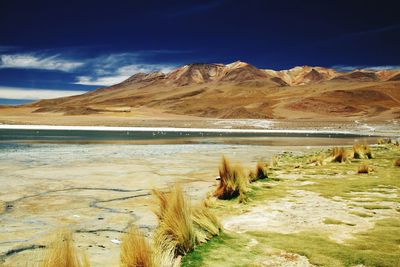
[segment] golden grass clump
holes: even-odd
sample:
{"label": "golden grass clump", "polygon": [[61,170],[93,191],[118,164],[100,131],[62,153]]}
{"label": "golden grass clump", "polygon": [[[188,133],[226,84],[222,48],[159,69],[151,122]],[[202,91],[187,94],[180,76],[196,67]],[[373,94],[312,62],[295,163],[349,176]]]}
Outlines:
{"label": "golden grass clump", "polygon": [[152,190],[159,202],[159,209],[156,213],[159,224],[154,233],[154,261],[158,264],[155,266],[164,266],[168,267],[175,266],[179,266],[181,257],[193,249],[198,244],[205,242],[214,236],[219,234],[222,228],[216,216],[212,213],[207,205],[208,202],[204,201],[196,207],[192,207],[185,198],[183,192],[179,186],[175,185],[168,193],[157,190]]}
{"label": "golden grass clump", "polygon": [[251,182],[258,181],[256,180],[268,178],[268,165],[261,162],[257,162],[256,168],[255,171],[250,171],[249,177],[250,181]]}
{"label": "golden grass clump", "polygon": [[197,242],[203,243],[209,240],[214,236],[218,236],[222,229],[222,227],[219,221],[215,215],[211,211],[207,206],[208,205],[204,202],[194,208],[192,214],[193,222],[195,229]]}
{"label": "golden grass clump", "polygon": [[90,265],[84,253],[79,253],[75,248],[71,231],[67,229],[63,229],[56,233],[54,239],[50,244],[48,249],[45,251],[44,260],[41,262],[40,267],[89,267]]}
{"label": "golden grass clump", "polygon": [[377,144],[385,144],[386,143],[384,139],[382,138],[378,138],[377,140]]}
{"label": "golden grass clump", "polygon": [[342,147],[334,147],[332,150],[331,154],[332,158],[332,162],[338,162],[342,163],[343,162],[347,162],[348,158],[348,154],[346,150]]}
{"label": "golden grass clump", "polygon": [[389,138],[378,138],[377,140],[377,144],[391,144],[392,142],[393,141]]}
{"label": "golden grass clump", "polygon": [[277,156],[272,156],[271,161],[271,167],[274,167],[272,168],[278,167],[279,163],[279,157]]}
{"label": "golden grass clump", "polygon": [[370,170],[368,164],[361,164],[360,166],[359,164],[358,170],[358,174],[368,174]]}
{"label": "golden grass clump", "polygon": [[181,255],[185,255],[186,253],[194,248],[196,241],[194,226],[192,220],[192,214],[191,207],[184,197],[182,190],[179,185],[175,185],[168,194],[154,189],[153,192],[157,197],[159,201],[159,210],[156,214],[158,218],[159,224],[154,234],[154,241],[156,248],[161,250],[162,254],[173,254],[174,256]]}
{"label": "golden grass clump", "polygon": [[400,158],[396,160],[394,164],[394,166],[399,167],[400,167]]}
{"label": "golden grass clump", "polygon": [[122,239],[120,255],[120,267],[156,267],[159,266],[155,263],[151,247],[146,241],[143,235],[135,226],[131,226],[127,232]]}
{"label": "golden grass clump", "polygon": [[371,159],[372,157],[372,153],[368,145],[367,144],[363,145],[359,144],[354,144],[353,147],[353,158],[358,159],[362,159],[366,158]]}
{"label": "golden grass clump", "polygon": [[325,164],[325,158],[326,158],[325,154],[322,153],[318,155],[315,155],[309,158],[308,161],[311,164],[315,164],[317,166],[321,166]]}
{"label": "golden grass clump", "polygon": [[232,166],[228,160],[223,156],[219,170],[220,182],[217,188],[214,193],[214,196],[220,199],[231,199],[239,196],[239,201],[241,202],[246,200],[247,187],[249,180],[244,174],[242,167],[239,165]]}

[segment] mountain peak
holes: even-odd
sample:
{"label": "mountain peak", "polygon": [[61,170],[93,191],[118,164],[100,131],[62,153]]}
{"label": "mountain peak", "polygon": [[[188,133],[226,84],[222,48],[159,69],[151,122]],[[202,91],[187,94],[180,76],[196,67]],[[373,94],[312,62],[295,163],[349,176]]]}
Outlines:
{"label": "mountain peak", "polygon": [[237,84],[250,81],[262,81],[265,83],[273,82],[272,86],[278,84],[291,86],[322,82],[334,79],[339,80],[376,81],[380,80],[385,81],[390,79],[396,75],[399,71],[382,71],[378,72],[364,69],[351,71],[347,73],[339,72],[333,69],[322,67],[305,65],[293,67],[292,69],[276,71],[271,69],[260,69],[246,62],[238,60],[229,64],[211,63],[206,63],[198,62],[184,65],[166,74],[161,72],[143,73],[137,73],[121,83],[127,85],[137,83],[146,83],[146,85],[153,82],[162,82],[167,85],[184,86],[207,83],[216,81],[219,82],[231,82]]}
{"label": "mountain peak", "polygon": [[235,68],[239,68],[243,67],[250,66],[250,64],[245,62],[243,62],[239,60],[237,61],[236,61],[226,65],[226,67],[233,69]]}

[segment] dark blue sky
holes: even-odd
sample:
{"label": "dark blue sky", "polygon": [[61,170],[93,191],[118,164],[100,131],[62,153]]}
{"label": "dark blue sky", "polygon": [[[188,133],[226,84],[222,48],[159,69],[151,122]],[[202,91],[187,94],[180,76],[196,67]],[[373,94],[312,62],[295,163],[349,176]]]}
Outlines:
{"label": "dark blue sky", "polygon": [[315,65],[348,69],[356,67],[388,67],[400,65],[400,1],[257,1],[253,0],[239,1],[220,0],[214,1],[150,1],[38,1],[0,0],[0,98],[16,98],[23,98],[24,89],[81,90],[85,91],[117,82],[139,71],[168,70],[183,64],[195,62],[215,62],[228,63],[238,60],[246,61],[260,68],[285,69],[300,65]]}

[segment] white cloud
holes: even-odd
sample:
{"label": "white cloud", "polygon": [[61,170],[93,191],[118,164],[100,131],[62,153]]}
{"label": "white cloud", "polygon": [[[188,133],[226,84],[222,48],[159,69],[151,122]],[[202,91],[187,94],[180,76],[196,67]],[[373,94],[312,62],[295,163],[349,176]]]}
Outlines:
{"label": "white cloud", "polygon": [[[133,75],[140,72],[147,73],[155,71],[160,71],[166,73],[172,70],[173,66],[168,65],[156,64],[132,64],[128,65],[122,66],[113,71],[109,65],[107,71],[103,68],[98,68],[93,70],[96,75],[92,76],[77,76],[75,84],[87,85],[110,86],[121,82],[127,79]],[[108,75],[101,75],[106,74]]]}
{"label": "white cloud", "polygon": [[63,59],[56,55],[43,57],[32,54],[14,54],[10,55],[0,55],[0,68],[8,68],[31,69],[56,70],[68,72],[82,66],[85,63],[81,62]]}
{"label": "white cloud", "polygon": [[70,81],[74,84],[96,86],[110,86],[121,82],[133,75],[140,72],[147,73],[156,71],[169,72],[176,66],[166,64],[144,63],[148,61],[147,57],[151,57],[156,53],[164,53],[161,51],[144,51],[122,53],[106,54],[101,55],[91,58],[82,58],[75,60],[69,60],[59,54],[49,54],[45,52],[35,51],[37,52],[10,54],[6,54],[0,55],[0,69],[10,68],[19,69],[29,69],[56,70],[66,72],[72,72],[76,73],[75,81]]}
{"label": "white cloud", "polygon": [[0,98],[6,99],[27,100],[52,99],[51,98],[63,97],[81,94],[85,93],[86,91],[61,90],[51,89],[30,89],[24,88],[8,87],[4,87],[0,86]]}
{"label": "white cloud", "polygon": [[76,84],[85,85],[98,86],[110,86],[121,82],[130,77],[128,76],[117,76],[97,77],[83,76],[80,76],[76,77],[76,82],[73,83]]}
{"label": "white cloud", "polygon": [[377,66],[351,66],[339,65],[338,65],[331,67],[339,71],[352,71],[358,69],[375,70],[373,71],[387,70],[400,69],[400,67],[399,65],[395,65]]}

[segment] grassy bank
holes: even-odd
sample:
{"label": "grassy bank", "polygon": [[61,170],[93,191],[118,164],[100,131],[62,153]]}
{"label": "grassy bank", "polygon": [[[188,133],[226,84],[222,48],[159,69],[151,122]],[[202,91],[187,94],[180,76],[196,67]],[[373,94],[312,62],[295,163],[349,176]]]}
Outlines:
{"label": "grassy bank", "polygon": [[[248,202],[239,204],[236,199],[227,200],[216,200],[213,204],[213,211],[221,218],[237,218],[241,216],[251,216],[257,208],[263,207],[274,212],[297,216],[292,210],[285,210],[285,206],[277,204],[284,203],[300,209],[304,206],[306,212],[307,203],[303,203],[306,195],[316,196],[316,202],[321,201],[342,207],[337,218],[334,213],[324,217],[323,211],[309,212],[308,218],[298,230],[287,229],[283,226],[277,227],[278,231],[272,231],[267,216],[265,222],[265,227],[248,228],[243,231],[226,230],[225,233],[200,246],[183,258],[182,266],[277,266],[282,262],[299,261],[299,255],[307,257],[309,263],[319,266],[400,266],[400,169],[395,163],[400,157],[400,147],[393,144],[381,144],[364,150],[359,147],[333,150],[314,151],[310,154],[297,156],[286,153],[280,155],[276,165],[270,168],[268,179],[252,183],[247,194]],[[361,164],[368,165],[368,173],[358,171]],[[343,238],[338,239],[334,234],[343,231]],[[338,160],[333,153],[341,153],[343,160]],[[278,259],[272,265],[270,259]]]}

